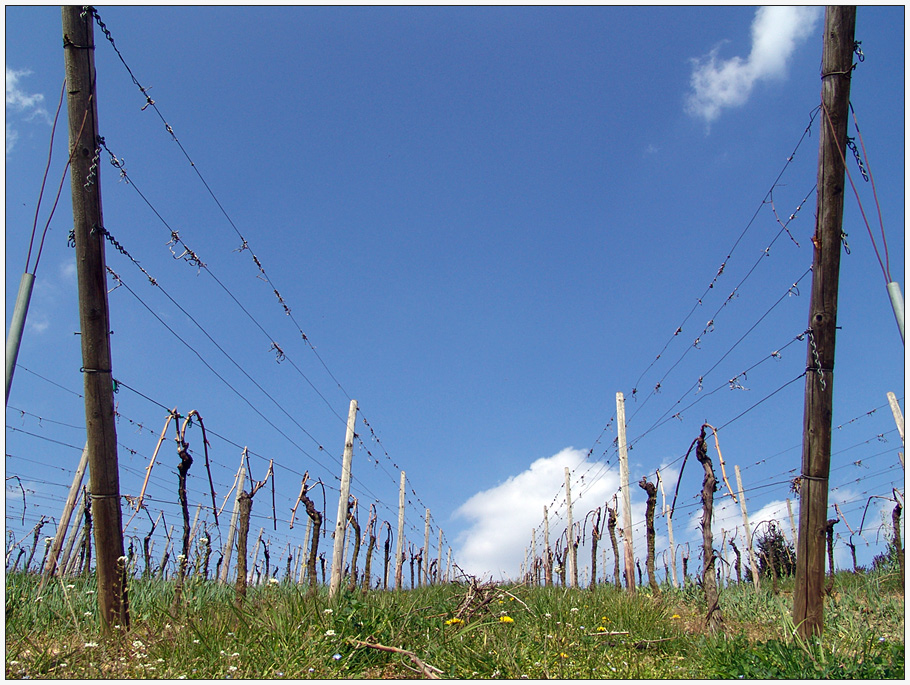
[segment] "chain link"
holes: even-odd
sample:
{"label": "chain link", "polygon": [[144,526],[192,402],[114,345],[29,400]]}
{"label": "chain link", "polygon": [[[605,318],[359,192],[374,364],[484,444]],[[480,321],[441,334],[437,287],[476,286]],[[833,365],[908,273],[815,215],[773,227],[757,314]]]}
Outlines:
{"label": "chain link", "polygon": [[858,149],[855,142],[855,138],[848,136],[846,140],[847,147],[853,152],[856,162],[863,177],[864,181],[869,182],[869,177],[862,160]]}
{"label": "chain link", "polygon": [[815,366],[815,370],[819,377],[819,382],[822,390],[826,390],[826,381],[824,375],[824,371],[821,365],[818,352],[815,338],[813,330],[811,328],[807,331]]}
{"label": "chain link", "polygon": [[100,158],[101,144],[99,143],[96,147],[91,166],[84,185],[86,189],[93,185],[97,176],[98,163]]}

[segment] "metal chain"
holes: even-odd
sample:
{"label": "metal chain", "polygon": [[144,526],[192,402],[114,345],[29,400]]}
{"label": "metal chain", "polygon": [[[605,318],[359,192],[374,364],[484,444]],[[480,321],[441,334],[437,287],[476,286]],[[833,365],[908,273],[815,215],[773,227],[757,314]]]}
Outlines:
{"label": "metal chain", "polygon": [[819,382],[822,390],[826,390],[826,383],[824,375],[824,371],[821,365],[818,352],[815,338],[813,330],[811,328],[807,331],[815,366],[815,370],[819,377]]}
{"label": "metal chain", "polygon": [[847,136],[846,145],[852,151],[864,181],[869,182],[870,179],[862,161],[860,154],[855,142],[855,138]]}
{"label": "metal chain", "polygon": [[86,189],[93,185],[97,176],[97,170],[101,149],[101,142],[96,147],[91,166],[84,185]]}

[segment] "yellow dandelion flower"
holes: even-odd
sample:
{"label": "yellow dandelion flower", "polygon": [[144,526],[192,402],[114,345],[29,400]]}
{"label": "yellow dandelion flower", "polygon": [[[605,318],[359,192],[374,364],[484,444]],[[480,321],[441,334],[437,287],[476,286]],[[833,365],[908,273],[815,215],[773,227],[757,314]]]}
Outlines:
{"label": "yellow dandelion flower", "polygon": [[462,619],[456,617],[451,619],[450,619],[445,622],[445,625],[455,625],[462,624],[464,623]]}
{"label": "yellow dandelion flower", "polygon": [[603,626],[598,626],[596,630],[598,631],[596,632],[606,632],[606,628]]}
{"label": "yellow dandelion flower", "polygon": [[670,620],[676,620],[681,619],[681,616],[677,614],[673,614],[670,618],[672,619]]}
{"label": "yellow dandelion flower", "polygon": [[563,659],[567,659],[568,658],[568,654],[561,652],[559,655],[559,657]]}
{"label": "yellow dandelion flower", "polygon": [[502,623],[514,623],[514,619],[508,616],[501,616],[498,620]]}

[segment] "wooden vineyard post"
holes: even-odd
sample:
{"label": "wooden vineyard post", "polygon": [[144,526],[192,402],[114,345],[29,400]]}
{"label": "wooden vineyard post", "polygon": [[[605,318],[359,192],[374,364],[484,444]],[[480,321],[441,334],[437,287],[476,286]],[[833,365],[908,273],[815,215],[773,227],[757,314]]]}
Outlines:
{"label": "wooden vineyard post", "polygon": [[255,544],[253,553],[251,558],[252,562],[247,564],[248,568],[247,580],[247,584],[253,584],[255,579],[256,563],[258,556],[260,547],[262,543],[262,535],[265,529],[261,527]]}
{"label": "wooden vineyard post", "polygon": [[902,443],[905,443],[904,430],[904,421],[900,406],[894,393],[888,391],[887,396]]}
{"label": "wooden vineyard post", "polygon": [[405,558],[404,543],[404,525],[405,521],[406,481],[405,471],[401,471],[399,495],[399,509],[396,547],[395,590],[401,590],[403,582],[403,566]]}
{"label": "wooden vineyard post", "polygon": [[85,472],[88,461],[88,446],[86,445],[83,451],[67,497],[49,554],[45,562],[44,569],[38,592],[39,596],[49,579],[55,572],[58,560],[66,535]]}
{"label": "wooden vineyard post", "polygon": [[760,586],[759,573],[753,549],[753,540],[747,511],[742,482],[741,473],[738,465],[734,466],[738,489],[739,499],[743,520],[745,532],[745,542],[747,549],[748,558],[750,563],[751,575],[754,585],[757,590]]}
{"label": "wooden vineyard post", "polygon": [[654,516],[656,505],[656,494],[657,488],[643,476],[638,485],[647,493],[646,516],[647,552],[646,565],[649,585],[654,595],[658,595],[660,591],[656,581],[655,570],[655,541]]}
{"label": "wooden vineyard post", "polygon": [[441,564],[442,555],[443,539],[443,530],[440,528],[438,532],[438,539],[437,562],[437,577],[436,582],[441,584],[443,580],[443,576]]}
{"label": "wooden vineyard post", "polygon": [[[902,443],[905,444],[904,429],[904,421],[900,406],[894,393],[888,391],[887,396]],[[898,454],[902,467],[904,467],[903,452],[898,452]]]}
{"label": "wooden vineyard post", "polygon": [[334,536],[334,543],[329,592],[329,598],[334,597],[339,591],[341,587],[344,561],[344,542],[347,517],[347,510],[350,491],[351,467],[353,456],[353,444],[357,410],[358,406],[357,401],[352,399],[350,402],[344,447],[338,511]]}
{"label": "wooden vineyard post", "polygon": [[676,546],[673,542],[673,512],[664,504],[664,514],[666,514],[667,520],[667,538],[670,543],[670,574],[673,580],[673,587],[679,587],[679,582],[676,578]]}
{"label": "wooden vineyard post", "polygon": [[634,558],[632,529],[631,492],[629,484],[629,474],[624,403],[624,396],[622,392],[616,392],[619,461],[620,469],[620,486],[623,498],[623,539],[626,579],[626,586],[629,592],[635,592]]}
{"label": "wooden vineyard post", "polygon": [[418,582],[424,586],[429,584],[429,546],[430,524],[430,509],[427,507],[425,514],[425,533],[424,544],[421,558],[423,562],[422,569]]}
{"label": "wooden vineyard post", "polygon": [[544,508],[544,579],[546,588],[552,586],[553,582],[552,574],[553,566],[553,559],[549,536],[549,526],[548,509],[545,504]]}
{"label": "wooden vineyard post", "polygon": [[794,516],[792,508],[791,500],[787,497],[786,501],[791,529],[793,545],[795,550],[797,543],[797,530]]}
{"label": "wooden vineyard post", "polygon": [[713,547],[712,519],[713,515],[713,500],[717,485],[710,458],[707,453],[707,448],[705,440],[705,426],[702,426],[700,436],[696,448],[696,458],[703,466],[705,473],[702,492],[703,514],[701,523],[703,535],[703,574],[702,583],[704,588],[708,610],[706,618],[706,624],[711,633],[715,633],[719,630],[723,631],[723,620],[719,605],[719,597],[715,572],[715,563],[716,557]]}
{"label": "wooden vineyard post", "polygon": [[672,511],[666,503],[666,498],[664,490],[663,482],[657,470],[662,496],[663,512],[667,522],[670,562],[670,570],[673,588],[678,588],[679,584],[677,578],[676,567],[675,563],[676,559],[675,554],[676,548],[674,542],[674,536],[672,522]]}
{"label": "wooden vineyard post", "polygon": [[573,528],[572,505],[570,486],[570,471],[568,467],[564,467],[567,508],[567,558],[566,562],[567,570],[567,576],[571,587],[576,587],[577,583],[577,559],[575,555],[576,548],[573,542],[573,537],[574,533]]}
{"label": "wooden vineyard post", "polygon": [[531,571],[529,575],[529,584],[532,586],[538,585],[536,573],[537,565],[536,534],[536,527],[532,528],[531,547],[531,565],[532,563]]}
{"label": "wooden vineyard post", "polygon": [[[238,518],[240,511],[240,497],[245,483],[246,473],[245,467],[241,465],[238,477],[237,487],[237,491],[226,543],[224,549],[220,577],[220,581],[226,585],[228,582],[229,570]],[[247,449],[245,446],[242,458],[246,458]]]}
{"label": "wooden vineyard post", "polygon": [[804,413],[804,431],[801,470],[799,529],[793,608],[793,621],[801,638],[806,639],[823,633],[825,574],[825,536],[828,502],[837,308],[840,255],[843,248],[844,162],[853,57],[856,14],[856,6],[828,6],[825,11],[819,148],[817,204],[809,314]]}
{"label": "wooden vineyard post", "polygon": [[93,13],[79,6],[62,6],[62,21],[69,127],[70,170],[79,309],[87,443],[96,553],[97,601],[103,634],[109,635],[115,624],[128,631],[130,623],[125,570],[120,560],[124,553],[112,370],[110,326],[105,263],[105,232],[100,191],[100,173],[97,160],[101,151],[99,135],[93,29]]}

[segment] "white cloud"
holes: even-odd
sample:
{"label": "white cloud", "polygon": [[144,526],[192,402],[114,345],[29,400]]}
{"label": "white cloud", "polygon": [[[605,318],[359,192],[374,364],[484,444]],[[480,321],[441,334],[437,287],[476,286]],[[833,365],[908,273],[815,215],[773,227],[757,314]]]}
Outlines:
{"label": "white cloud", "polygon": [[702,118],[709,124],[716,119],[724,108],[741,106],[748,100],[756,83],[762,80],[778,79],[785,76],[787,63],[798,45],[813,33],[822,15],[822,7],[811,7],[775,6],[758,8],[752,26],[752,48],[748,58],[735,57],[725,60],[718,60],[718,46],[703,58],[693,60],[694,70],[691,79],[692,92],[687,99],[686,109],[689,114]]}
{"label": "white cloud", "polygon": [[[565,530],[564,469],[568,466],[573,472],[573,516],[575,521],[583,520],[588,511],[599,507],[618,490],[618,475],[612,470],[595,479],[600,466],[587,461],[585,451],[567,448],[550,457],[537,459],[525,470],[493,488],[475,494],[456,510],[455,516],[470,520],[470,527],[458,536],[457,543],[460,547],[457,557],[459,566],[468,573],[481,577],[491,577],[495,580],[518,577],[526,549],[530,544],[532,528],[541,528],[543,521],[543,506],[549,506],[558,492],[557,505],[562,501],[562,511],[551,511],[550,530],[551,546]],[[587,482],[583,484],[579,476],[586,473]],[[579,568],[584,557],[579,549]]]}
{"label": "white cloud", "polygon": [[33,315],[28,318],[28,330],[33,333],[39,335],[45,332],[50,326],[50,321],[46,315],[39,313],[33,313]]}
{"label": "white cloud", "polygon": [[11,151],[19,137],[18,132],[9,121],[10,114],[22,114],[24,120],[31,120],[39,116],[50,123],[50,118],[43,106],[44,95],[39,93],[27,93],[20,84],[20,79],[31,74],[29,70],[14,70],[7,66],[5,70],[7,120],[6,125],[6,154]]}
{"label": "white cloud", "polygon": [[61,278],[68,283],[75,283],[77,274],[77,268],[74,261],[66,261],[61,264],[59,270]]}

